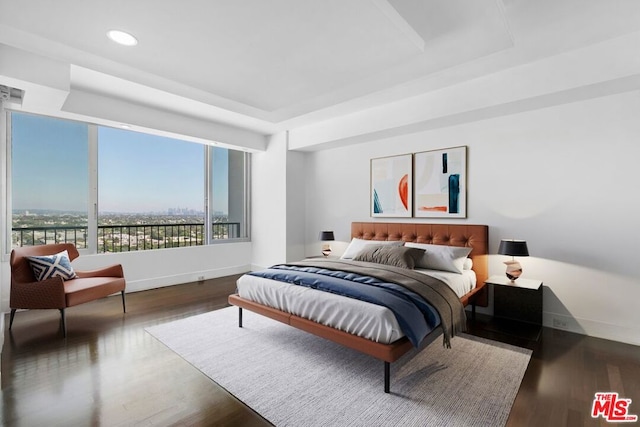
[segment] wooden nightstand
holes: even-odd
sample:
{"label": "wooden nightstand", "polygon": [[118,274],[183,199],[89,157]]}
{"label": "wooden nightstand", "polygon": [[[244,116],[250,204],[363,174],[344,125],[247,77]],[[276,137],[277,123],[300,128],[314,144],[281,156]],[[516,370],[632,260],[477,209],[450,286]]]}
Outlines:
{"label": "wooden nightstand", "polygon": [[492,276],[484,282],[493,288],[494,317],[490,328],[496,332],[515,336],[534,341],[538,340],[542,325],[543,301],[543,283],[539,280],[520,278],[513,282],[504,276]]}

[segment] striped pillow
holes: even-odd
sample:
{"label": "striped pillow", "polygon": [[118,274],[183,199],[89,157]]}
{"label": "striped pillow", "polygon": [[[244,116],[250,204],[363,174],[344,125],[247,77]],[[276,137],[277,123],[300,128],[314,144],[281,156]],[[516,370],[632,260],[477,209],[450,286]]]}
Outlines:
{"label": "striped pillow", "polygon": [[69,280],[77,277],[75,272],[72,267],[67,251],[65,250],[57,254],[45,256],[31,256],[27,257],[35,277],[37,281],[45,280],[54,277],[60,277],[64,280]]}

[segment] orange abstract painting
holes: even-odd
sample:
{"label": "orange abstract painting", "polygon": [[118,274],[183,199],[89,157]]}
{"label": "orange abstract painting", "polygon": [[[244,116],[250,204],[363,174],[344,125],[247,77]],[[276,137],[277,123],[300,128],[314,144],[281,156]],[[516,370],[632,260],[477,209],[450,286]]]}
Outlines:
{"label": "orange abstract painting", "polygon": [[413,158],[411,154],[371,159],[371,216],[376,217],[411,217],[413,208],[412,185],[413,177],[412,173],[413,167]]}

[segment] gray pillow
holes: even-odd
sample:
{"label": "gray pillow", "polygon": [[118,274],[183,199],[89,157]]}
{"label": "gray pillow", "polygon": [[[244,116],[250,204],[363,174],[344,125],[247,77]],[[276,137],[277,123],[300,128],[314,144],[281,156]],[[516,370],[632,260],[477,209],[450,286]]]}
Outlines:
{"label": "gray pillow", "polygon": [[400,246],[378,245],[368,245],[358,253],[353,259],[355,261],[364,261],[393,266],[402,268],[413,269],[417,259],[421,258],[424,253],[423,249]]}

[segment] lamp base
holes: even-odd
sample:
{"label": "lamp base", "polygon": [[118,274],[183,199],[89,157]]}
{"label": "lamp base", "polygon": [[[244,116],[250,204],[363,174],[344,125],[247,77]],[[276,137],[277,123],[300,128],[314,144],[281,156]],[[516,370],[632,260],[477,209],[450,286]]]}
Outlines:
{"label": "lamp base", "polygon": [[506,275],[509,280],[514,281],[521,276],[523,270],[519,262],[517,261],[507,261],[503,263],[507,265],[506,270]]}
{"label": "lamp base", "polygon": [[331,253],[332,252],[331,248],[329,244],[323,244],[322,249],[322,254],[324,257],[328,257]]}

